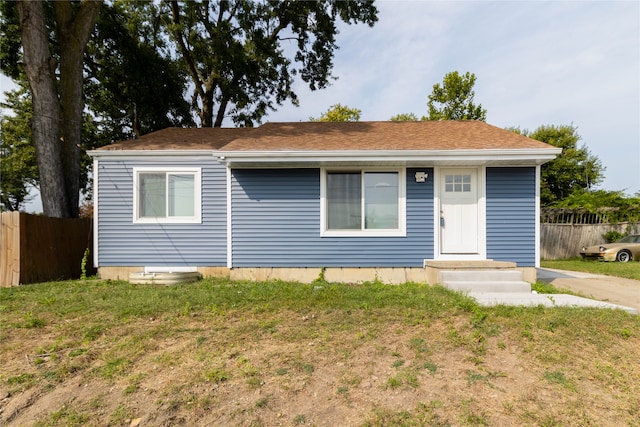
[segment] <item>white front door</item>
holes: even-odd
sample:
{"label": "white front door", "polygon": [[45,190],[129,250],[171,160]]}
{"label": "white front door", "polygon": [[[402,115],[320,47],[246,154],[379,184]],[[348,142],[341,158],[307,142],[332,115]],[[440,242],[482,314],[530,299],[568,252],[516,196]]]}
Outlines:
{"label": "white front door", "polygon": [[478,235],[478,170],[474,168],[457,168],[455,169],[441,169],[440,178],[440,234],[440,253],[445,254],[479,254]]}

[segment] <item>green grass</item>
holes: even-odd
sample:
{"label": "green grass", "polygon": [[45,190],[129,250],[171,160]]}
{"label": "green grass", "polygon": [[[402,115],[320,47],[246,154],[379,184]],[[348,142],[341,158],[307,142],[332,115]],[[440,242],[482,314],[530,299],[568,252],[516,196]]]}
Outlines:
{"label": "green grass", "polygon": [[[262,283],[244,282],[231,282],[221,279],[207,279],[196,283],[166,287],[151,285],[134,285],[123,281],[69,282],[54,282],[11,288],[0,288],[1,309],[14,327],[29,328],[43,328],[48,322],[63,318],[83,317],[88,319],[90,323],[82,325],[82,338],[86,341],[92,341],[108,331],[109,325],[137,318],[185,317],[197,313],[210,313],[223,315],[230,310],[246,310],[253,313],[274,313],[280,310],[332,309],[347,310],[402,309],[408,312],[417,310],[430,316],[448,315],[452,312],[469,311],[475,305],[474,300],[439,287],[410,283],[399,286],[388,286],[377,282],[360,285],[326,284],[322,287],[297,283],[275,281]],[[267,333],[278,326],[273,319],[266,319],[259,327]],[[21,313],[16,316],[9,313]]]}
{"label": "green grass", "polygon": [[579,258],[556,260],[545,260],[541,261],[541,267],[546,268],[585,272],[594,274],[598,274],[631,279],[640,280],[640,262],[634,261],[626,263],[612,262],[586,261]]}
{"label": "green grass", "polygon": [[[43,395],[71,379],[113,392],[92,397],[101,405],[72,402],[40,417],[39,425],[80,425],[92,419],[93,425],[122,425],[126,419],[142,416],[126,403],[147,397],[158,407],[178,414],[210,414],[210,408],[222,403],[227,390],[244,405],[234,416],[266,417],[287,414],[289,424],[312,424],[316,417],[313,407],[283,409],[277,406],[311,390],[331,390],[328,399],[364,401],[357,393],[404,394],[406,399],[417,390],[433,388],[438,401],[419,403],[408,411],[381,406],[372,408],[360,419],[366,425],[432,425],[533,424],[549,415],[560,424],[570,424],[576,411],[586,412],[584,425],[599,425],[591,400],[595,390],[613,400],[623,426],[639,414],[640,317],[622,311],[560,307],[479,307],[474,300],[441,287],[410,283],[395,286],[372,283],[354,285],[325,283],[321,286],[284,282],[232,282],[221,279],[207,279],[195,283],[175,286],[135,285],[120,281],[74,281],[43,283],[0,290],[0,360],[13,362],[0,372],[0,391],[11,396],[34,388],[34,395]],[[526,373],[535,384],[514,388],[519,394],[502,404],[513,412],[497,422],[476,395],[503,393],[502,382],[515,383]],[[571,393],[572,408],[564,409],[552,394],[528,392],[529,386]],[[250,418],[223,419],[220,424],[248,425]],[[284,423],[286,419],[264,418],[263,426]],[[121,397],[117,405],[108,402],[111,395]],[[552,405],[555,413],[547,415],[544,409]],[[516,364],[511,372],[503,359]],[[164,374],[166,381],[159,381],[153,376]],[[437,388],[439,383],[449,383],[452,387]],[[197,418],[185,422],[198,425]],[[460,371],[452,371],[454,361]]]}

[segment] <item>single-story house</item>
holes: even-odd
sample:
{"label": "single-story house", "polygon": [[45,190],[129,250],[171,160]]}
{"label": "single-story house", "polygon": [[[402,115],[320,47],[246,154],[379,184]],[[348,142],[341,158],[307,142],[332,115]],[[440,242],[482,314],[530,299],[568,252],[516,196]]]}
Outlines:
{"label": "single-story house", "polygon": [[539,265],[539,202],[541,165],[555,158],[561,149],[479,121],[425,121],[415,122],[267,123],[256,128],[169,128],[92,151],[94,185],[94,261],[102,278],[127,278],[129,274],[142,271],[198,271],[204,275],[229,275],[233,278],[276,278],[312,281],[321,273],[335,280],[436,281],[425,272],[425,266],[506,263],[524,272],[528,281],[535,280],[535,267]]}

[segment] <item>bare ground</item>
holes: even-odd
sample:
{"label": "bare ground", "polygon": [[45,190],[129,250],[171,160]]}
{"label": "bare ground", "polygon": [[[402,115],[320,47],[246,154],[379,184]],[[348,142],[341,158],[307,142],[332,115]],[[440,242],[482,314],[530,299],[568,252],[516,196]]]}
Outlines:
{"label": "bare ground", "polygon": [[[69,344],[78,340],[63,323],[35,329],[12,329],[4,333],[0,385],[0,424],[11,426],[49,425],[176,426],[240,426],[481,425],[541,425],[640,426],[640,334],[633,330],[606,346],[581,333],[571,342],[571,330],[552,311],[539,309],[545,325],[551,326],[493,323],[477,328],[467,313],[439,319],[416,318],[413,314],[328,310],[305,313],[293,311],[266,314],[235,311],[207,314],[193,314],[163,319],[131,319],[123,324],[96,329],[80,346]],[[78,319],[90,324],[97,319]]]}

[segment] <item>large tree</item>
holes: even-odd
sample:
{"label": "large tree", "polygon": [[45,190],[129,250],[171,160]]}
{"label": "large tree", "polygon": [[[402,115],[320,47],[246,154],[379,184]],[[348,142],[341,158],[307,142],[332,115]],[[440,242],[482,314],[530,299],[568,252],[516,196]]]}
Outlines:
{"label": "large tree", "polygon": [[[145,16],[137,14],[133,3],[117,1],[103,5],[85,52],[84,61],[84,99],[80,169],[80,189],[86,198],[91,196],[87,178],[91,162],[85,151],[117,141],[130,138],[170,126],[189,126],[193,124],[189,103],[184,98],[188,79],[176,62],[160,51],[154,43],[158,40],[159,26],[147,21]],[[22,61],[21,35],[17,3],[0,2],[0,30],[6,37],[0,38],[0,61],[3,73],[13,78],[15,83],[27,89],[8,93],[5,107],[14,113],[4,117],[2,125],[2,181],[4,209],[17,210],[23,208],[27,189],[32,186],[39,187],[37,165],[34,173],[26,173],[36,161],[33,138],[29,127],[32,109],[31,95]],[[57,42],[55,38],[55,15],[52,3],[44,3],[44,17],[50,36],[54,65],[59,57]]]}
{"label": "large tree", "polygon": [[[77,217],[80,185],[80,151],[84,104],[82,95],[83,81],[83,57],[85,48],[101,6],[102,1],[87,1],[75,2],[64,0],[48,3],[24,0],[17,3],[22,51],[22,62],[30,87],[33,109],[31,127],[40,177],[40,192],[45,215],[56,217]],[[52,9],[53,22],[47,21],[45,7]]]}
{"label": "large tree", "polygon": [[591,154],[586,145],[579,147],[578,143],[581,138],[577,132],[577,128],[572,125],[542,125],[532,132],[515,128],[511,130],[533,139],[544,142],[562,149],[561,154],[555,159],[543,165],[541,169],[541,205],[546,206],[556,205],[568,197],[573,193],[588,190],[602,181],[605,168],[597,157]]}
{"label": "large tree", "polygon": [[364,0],[330,2],[310,1],[287,1],[273,0],[262,2],[246,0],[212,2],[208,1],[188,2],[169,1],[158,4],[160,11],[153,11],[154,5],[146,5],[148,13],[167,18],[164,24],[177,52],[184,63],[194,89],[192,103],[203,127],[220,126],[228,114],[237,125],[250,126],[257,122],[271,109],[288,99],[297,104],[297,97],[293,90],[294,77],[299,74],[312,90],[326,88],[331,77],[334,52],[337,48],[336,40],[338,19],[350,24],[364,22],[371,26],[377,21],[377,10],[372,1]]}
{"label": "large tree", "polygon": [[[102,7],[105,13],[94,26],[101,2],[64,0],[57,2],[0,2],[0,27],[6,37],[0,38],[0,60],[3,66],[2,72],[17,80],[22,72],[28,76],[34,114],[31,129],[41,178],[40,187],[45,215],[66,217],[77,215],[78,189],[82,188],[86,156],[80,156],[80,151],[168,126],[191,125],[194,110],[204,126],[221,125],[224,118],[231,116],[236,124],[250,126],[287,99],[297,104],[297,98],[292,89],[294,78],[299,75],[313,90],[325,87],[330,82],[338,19],[350,23],[365,22],[372,26],[377,19],[377,10],[370,1],[332,2],[227,1],[217,2],[112,2]],[[190,105],[183,97],[187,86],[194,92]],[[86,102],[82,103],[83,87],[86,91]],[[84,77],[82,73],[83,50],[85,59]],[[92,42],[86,44],[94,27]]]}
{"label": "large tree", "polygon": [[138,8],[147,5],[127,2],[106,3],[98,18],[93,36],[88,44],[85,57],[85,83],[86,103],[97,124],[97,145],[130,138],[136,138],[144,134],[168,127],[193,126],[190,105],[185,98],[188,80],[179,63],[164,52],[165,44],[156,45],[163,42],[159,35],[159,26],[153,24],[153,19],[146,22],[146,16],[140,14]]}
{"label": "large tree", "polygon": [[434,84],[432,93],[428,97],[428,117],[423,118],[427,120],[475,120],[486,121],[486,109],[482,108],[481,104],[474,104],[475,93],[473,89],[476,79],[475,74],[467,72],[461,76],[456,70],[445,75],[442,84]]}

